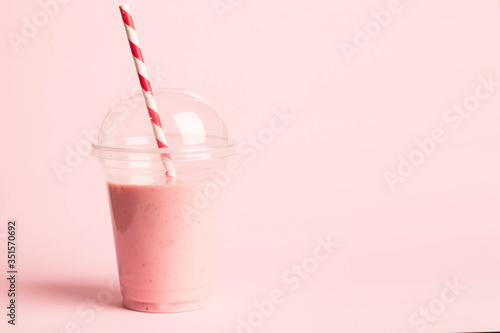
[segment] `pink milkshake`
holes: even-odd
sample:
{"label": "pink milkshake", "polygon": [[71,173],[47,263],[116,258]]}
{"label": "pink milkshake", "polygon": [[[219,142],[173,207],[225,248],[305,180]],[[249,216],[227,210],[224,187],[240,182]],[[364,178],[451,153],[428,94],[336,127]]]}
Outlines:
{"label": "pink milkshake", "polygon": [[[97,143],[93,144],[92,154],[98,158],[103,168],[107,184],[123,305],[129,309],[147,312],[178,312],[198,309],[207,304],[210,290],[215,227],[220,187],[217,182],[217,174],[224,173],[229,177],[227,162],[235,155],[234,144],[229,141],[225,125],[217,112],[203,99],[191,93],[174,89],[156,89],[155,99],[168,143],[168,148],[157,148],[157,137],[152,133],[150,118],[143,115],[147,107],[140,94],[123,101],[110,110],[102,124]],[[175,172],[166,174],[166,160]]]}
{"label": "pink milkshake", "polygon": [[127,275],[128,279],[120,279],[124,306],[130,309],[149,312],[175,312],[192,310],[205,306],[208,301],[211,277],[211,262],[215,220],[214,203],[194,213],[193,203],[197,189],[201,194],[203,183],[176,185],[143,185],[117,184],[109,182],[108,189],[113,225],[116,252],[119,271]]}

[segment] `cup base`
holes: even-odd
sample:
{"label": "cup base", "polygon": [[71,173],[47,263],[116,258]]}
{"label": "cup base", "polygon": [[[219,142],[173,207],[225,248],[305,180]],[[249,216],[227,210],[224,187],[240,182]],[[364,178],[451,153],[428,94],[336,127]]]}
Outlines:
{"label": "cup base", "polygon": [[154,313],[171,313],[184,312],[191,311],[203,308],[207,306],[209,302],[209,298],[203,298],[203,299],[185,302],[167,303],[152,303],[135,301],[124,297],[122,303],[125,308],[132,310],[141,312]]}

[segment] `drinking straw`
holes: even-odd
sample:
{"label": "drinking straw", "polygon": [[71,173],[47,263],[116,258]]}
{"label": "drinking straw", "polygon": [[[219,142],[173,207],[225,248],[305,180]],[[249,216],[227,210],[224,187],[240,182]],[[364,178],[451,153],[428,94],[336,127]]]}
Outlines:
{"label": "drinking straw", "polygon": [[[119,7],[134,61],[148,111],[151,123],[158,148],[168,148],[166,137],[162,127],[156,104],[142,53],[134,23],[131,14],[129,4],[124,4]],[[165,169],[167,177],[175,177],[176,173],[169,154],[162,154],[163,159],[162,162]]]}

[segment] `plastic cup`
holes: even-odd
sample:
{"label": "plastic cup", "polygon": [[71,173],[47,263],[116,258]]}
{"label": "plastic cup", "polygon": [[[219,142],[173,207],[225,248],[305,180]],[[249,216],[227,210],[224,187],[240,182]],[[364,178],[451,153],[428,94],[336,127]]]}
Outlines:
{"label": "plastic cup", "polygon": [[[234,145],[228,141],[227,133],[224,123],[215,110],[199,97],[180,90],[165,89],[154,92],[159,112],[170,148],[158,149],[151,128],[142,96],[134,95],[121,102],[109,112],[102,124],[98,142],[93,145],[93,153],[100,161],[106,177],[123,305],[129,309],[146,312],[177,312],[194,310],[206,306],[209,300],[212,274],[212,264],[219,195],[222,190],[213,179],[234,154]],[[169,155],[176,171],[175,179],[167,179],[161,160]]]}

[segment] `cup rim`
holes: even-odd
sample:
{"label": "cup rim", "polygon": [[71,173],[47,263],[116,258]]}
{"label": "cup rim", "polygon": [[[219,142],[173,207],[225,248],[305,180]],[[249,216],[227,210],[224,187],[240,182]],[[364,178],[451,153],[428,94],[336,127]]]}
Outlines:
{"label": "cup rim", "polygon": [[235,146],[235,141],[230,141],[222,144],[210,145],[196,145],[183,147],[171,148],[124,148],[101,145],[91,142],[93,151],[99,151],[118,152],[138,154],[171,154],[194,153],[202,153],[212,151],[230,149]]}

